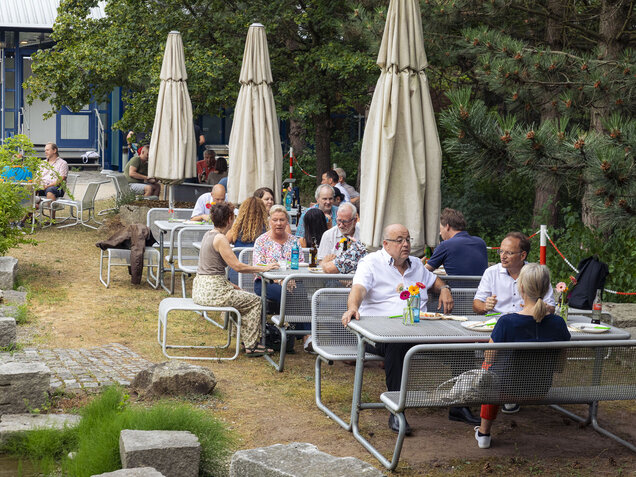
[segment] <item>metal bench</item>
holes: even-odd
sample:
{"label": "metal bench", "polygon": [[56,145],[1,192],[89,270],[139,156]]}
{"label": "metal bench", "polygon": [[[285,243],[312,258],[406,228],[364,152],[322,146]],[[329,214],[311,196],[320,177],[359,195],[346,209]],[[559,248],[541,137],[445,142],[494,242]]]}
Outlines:
{"label": "metal bench", "polygon": [[[398,463],[405,434],[406,422],[403,411],[412,408],[458,406],[513,402],[525,405],[548,405],[584,425],[591,425],[597,431],[636,452],[636,446],[601,427],[597,422],[598,402],[604,401],[636,399],[636,340],[583,341],[531,343],[433,344],[413,346],[406,354],[400,391],[386,392],[380,396],[384,406],[398,418],[399,432],[391,460],[387,459],[354,428],[355,438],[388,469],[395,469]],[[475,382],[464,381],[453,377],[454,365],[465,365],[466,355],[473,356],[472,368],[480,370],[485,355],[494,363],[490,370],[488,385],[475,386]],[[560,404],[588,404],[588,417],[582,417],[562,408]]]}
{"label": "metal bench", "polygon": [[[195,304],[191,298],[171,298],[164,298],[160,303],[158,314],[158,324],[157,339],[162,348],[162,351],[165,356],[171,359],[210,360],[233,360],[238,356],[240,347],[241,314],[234,307],[212,307]],[[173,311],[187,311],[196,313],[204,319],[214,325],[222,329],[227,330],[227,342],[222,346],[188,345],[171,345],[167,343],[167,336],[168,314]],[[232,338],[232,326],[236,327],[236,343],[235,352],[232,357],[177,356],[167,354],[167,348],[188,349],[224,349],[229,348]],[[218,322],[213,318],[208,315],[212,312],[222,312],[223,322]]]}
{"label": "metal bench", "polygon": [[[347,422],[338,416],[322,402],[322,368],[323,362],[331,366],[336,361],[354,361],[357,356],[357,339],[355,335],[342,325],[341,319],[343,314],[347,309],[347,299],[351,288],[325,288],[317,291],[313,294],[311,305],[311,327],[313,349],[317,354],[315,365],[315,392],[316,406],[347,431],[351,431],[351,421]],[[365,353],[365,360],[382,361],[383,357],[370,353]],[[383,407],[381,403],[361,403],[363,408],[376,408]]]}

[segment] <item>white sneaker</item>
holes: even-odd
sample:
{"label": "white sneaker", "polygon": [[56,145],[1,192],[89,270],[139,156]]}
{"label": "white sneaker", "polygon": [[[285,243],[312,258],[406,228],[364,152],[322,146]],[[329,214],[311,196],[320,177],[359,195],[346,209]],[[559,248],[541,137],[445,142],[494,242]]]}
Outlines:
{"label": "white sneaker", "polygon": [[512,404],[504,404],[501,409],[501,412],[507,414],[511,414],[519,412],[520,408],[520,404],[514,404],[510,403]]}
{"label": "white sneaker", "polygon": [[479,434],[479,430],[480,426],[475,426],[474,431],[475,429],[475,439],[477,440],[479,448],[486,449],[486,448],[490,448],[491,442],[491,436],[489,435],[480,436]]}

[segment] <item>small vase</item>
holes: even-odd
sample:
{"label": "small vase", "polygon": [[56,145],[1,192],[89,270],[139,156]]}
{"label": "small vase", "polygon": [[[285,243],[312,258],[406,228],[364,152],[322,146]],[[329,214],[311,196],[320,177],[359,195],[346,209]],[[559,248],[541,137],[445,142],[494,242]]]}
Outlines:
{"label": "small vase", "polygon": [[403,310],[403,324],[408,325],[414,324],[413,323],[414,318],[413,315],[413,310],[410,306],[406,306]]}
{"label": "small vase", "polygon": [[567,324],[568,318],[568,313],[569,309],[568,305],[560,305],[560,304],[556,306],[555,310],[555,314],[562,317]]}

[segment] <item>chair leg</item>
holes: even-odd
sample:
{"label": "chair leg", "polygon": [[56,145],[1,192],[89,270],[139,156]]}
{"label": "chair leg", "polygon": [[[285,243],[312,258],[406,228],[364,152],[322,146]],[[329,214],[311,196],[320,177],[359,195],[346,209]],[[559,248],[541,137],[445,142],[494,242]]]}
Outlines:
{"label": "chair leg", "polygon": [[108,280],[104,281],[103,276],[104,253],[104,250],[100,250],[100,265],[99,278],[101,283],[107,288],[109,287],[110,279],[110,252],[108,255],[108,262],[107,279]]}
{"label": "chair leg", "polygon": [[317,356],[315,366],[315,398],[317,407],[327,414],[327,416],[333,420],[347,431],[351,431],[351,422],[346,422],[338,416],[323,403],[321,397],[321,370],[323,361],[328,362],[326,359],[321,356]]}

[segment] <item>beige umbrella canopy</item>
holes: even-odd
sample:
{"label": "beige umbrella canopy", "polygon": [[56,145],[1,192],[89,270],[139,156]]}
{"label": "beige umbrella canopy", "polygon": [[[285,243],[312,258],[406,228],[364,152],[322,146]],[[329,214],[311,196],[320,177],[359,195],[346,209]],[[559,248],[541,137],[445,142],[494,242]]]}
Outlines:
{"label": "beige umbrella canopy", "polygon": [[377,62],[382,70],[375,89],[365,129],[361,153],[361,241],[372,247],[381,247],[383,227],[395,223],[401,223],[409,229],[413,241],[412,254],[421,255],[426,245],[436,246],[439,231],[441,159],[441,149],[425,70],[427,63],[424,47],[419,3],[415,0],[391,0]]}
{"label": "beige umbrella canopy", "polygon": [[244,52],[242,66],[239,80],[241,85],[237,100],[229,143],[228,199],[232,202],[241,202],[252,195],[255,189],[265,186],[273,189],[275,198],[281,196],[282,152],[278,123],[273,95],[271,88],[272,79],[266,35],[264,26],[255,22],[249,27]]}
{"label": "beige umbrella canopy", "polygon": [[168,36],[160,76],[160,85],[153,128],[149,150],[149,160],[148,173],[149,177],[154,177],[167,184],[173,184],[181,182],[186,178],[196,176],[196,147],[193,122],[192,107],[187,85],[187,77],[182,39],[179,32],[173,31]]}

